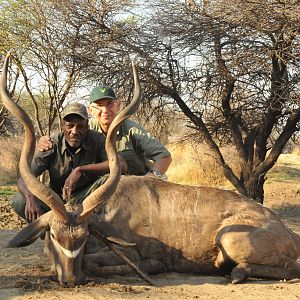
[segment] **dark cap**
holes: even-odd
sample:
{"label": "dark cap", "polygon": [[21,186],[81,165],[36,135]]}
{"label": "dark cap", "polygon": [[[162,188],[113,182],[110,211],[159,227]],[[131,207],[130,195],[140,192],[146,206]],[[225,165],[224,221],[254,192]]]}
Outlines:
{"label": "dark cap", "polygon": [[111,99],[116,100],[117,98],[112,88],[108,86],[98,86],[94,88],[93,88],[92,92],[91,92],[89,100],[91,103],[101,99]]}
{"label": "dark cap", "polygon": [[82,118],[86,120],[88,119],[88,115],[87,110],[84,105],[77,103],[69,103],[64,109],[62,113],[62,117],[64,118],[69,115],[74,114],[78,115]]}

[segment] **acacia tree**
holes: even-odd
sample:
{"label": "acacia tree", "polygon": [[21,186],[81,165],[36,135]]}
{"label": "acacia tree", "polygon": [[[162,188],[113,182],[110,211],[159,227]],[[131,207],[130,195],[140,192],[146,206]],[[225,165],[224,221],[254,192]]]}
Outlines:
{"label": "acacia tree", "polygon": [[[139,12],[141,16],[123,30],[121,34],[114,35],[114,63],[107,65],[107,72],[94,68],[93,75],[113,74],[120,84],[125,84],[122,74],[124,60],[120,59],[120,54],[127,58],[128,53],[136,53],[141,57],[140,66],[143,82],[144,98],[156,108],[170,104],[171,99],[189,120],[189,126],[196,131],[198,141],[205,141],[209,146],[214,157],[226,177],[239,192],[262,203],[264,196],[263,188],[267,173],[274,165],[289,139],[299,131],[299,58],[300,41],[299,37],[300,5],[297,1],[262,0],[258,1],[230,1],[226,0],[206,1],[155,0]],[[240,169],[235,171],[227,162],[221,151],[221,146],[230,144],[235,147]],[[93,33],[96,40],[102,36],[96,34],[97,23],[92,20],[89,33]],[[97,44],[92,49],[97,54]],[[113,30],[104,22],[106,29]]]}
{"label": "acacia tree", "polygon": [[20,0],[22,1],[2,1],[1,19],[3,24],[3,30],[1,34],[4,38],[5,43],[0,52],[4,53],[10,50],[12,53],[12,58],[22,75],[22,83],[25,87],[27,94],[30,99],[30,103],[33,118],[37,129],[40,135],[44,135],[51,132],[56,118],[60,111],[63,104],[74,88],[80,85],[81,80],[80,75],[81,68],[85,68],[84,62],[77,61],[75,56],[71,55],[78,46],[78,33],[83,25],[85,20],[74,21],[67,16],[65,12],[57,8],[56,1]]}
{"label": "acacia tree", "polygon": [[[88,1],[68,0],[55,6],[61,11],[65,11],[69,18],[78,22],[85,20],[83,28],[78,33],[77,39],[79,45],[72,54],[75,59],[83,63],[87,66],[81,73],[90,89],[97,84],[104,84],[113,87],[119,97],[126,105],[131,98],[133,93],[132,87],[131,60],[134,60],[137,55],[146,57],[146,60],[138,62],[141,69],[143,69],[144,62],[148,60],[148,55],[143,48],[139,47],[136,43],[144,35],[142,24],[143,19],[136,12],[144,7],[137,7],[136,1],[126,0]],[[146,80],[143,70],[140,74],[144,90],[144,98],[148,99],[147,92],[151,93],[152,102],[143,102],[135,118],[143,124],[147,124],[149,129],[149,123],[154,124],[150,129],[161,139],[166,139],[166,132],[170,122],[174,121],[174,110],[166,109],[166,101],[171,102],[167,99],[155,98],[156,92],[153,94],[147,87]]]}
{"label": "acacia tree", "polygon": [[[137,22],[130,10],[134,9],[135,1],[127,0],[103,1],[87,1],[71,0],[61,1],[49,0],[41,2],[35,0],[1,1],[8,4],[4,6],[1,14],[5,30],[5,46],[2,51],[13,50],[13,59],[20,69],[22,77],[33,111],[32,115],[40,135],[50,132],[57,114],[71,90],[77,91],[85,84],[91,87],[99,83],[111,85],[117,92],[119,98],[124,100],[125,104],[131,99],[132,93],[131,58],[130,54],[135,53],[134,34]],[[136,118],[143,123],[156,123],[152,130],[161,138],[165,129],[173,118],[172,111],[165,112],[164,105],[159,98],[153,107],[146,105],[142,106]],[[18,10],[18,14],[13,13]]]}
{"label": "acacia tree", "polygon": [[[135,12],[140,16],[128,12],[126,16],[120,17],[112,7],[122,4],[130,5],[129,1],[102,1],[100,6],[95,3],[89,15],[82,5],[72,11],[76,17],[88,16],[89,20],[85,25],[85,30],[80,35],[81,45],[80,52],[73,53],[78,59],[90,62],[86,74],[93,82],[98,81],[112,85],[121,94],[128,95],[131,77],[128,71],[130,54],[137,54],[140,58],[139,67],[141,71],[144,95],[143,109],[151,114],[153,110],[160,113],[173,102],[183,112],[196,132],[199,140],[207,143],[224,174],[239,192],[262,203],[264,196],[263,187],[267,173],[275,163],[287,142],[299,129],[299,78],[298,74],[299,60],[299,5],[297,1],[262,0],[258,1],[231,1],[225,0],[207,1],[154,0]],[[221,145],[233,144],[238,154],[240,169],[236,172],[227,162],[221,151]],[[146,109],[146,100],[152,109]]]}
{"label": "acacia tree", "polygon": [[[300,5],[298,1],[229,1],[225,0],[200,2],[194,1],[192,8],[181,1],[159,1],[151,2],[152,14],[143,38],[144,57],[148,56],[146,73],[150,84],[149,89],[156,92],[155,96],[172,98],[188,118],[201,139],[207,143],[226,177],[239,192],[262,203],[264,196],[263,186],[268,172],[274,165],[289,139],[299,130],[299,61],[300,37],[299,33]],[[225,144],[233,144],[237,152],[240,165],[238,173],[227,163],[219,147]]]}
{"label": "acacia tree", "polygon": [[[294,0],[281,1],[277,0],[233,0],[190,1],[172,0],[152,0],[149,6],[139,0],[142,6],[134,11],[134,1],[127,0],[101,1],[81,1],[77,0],[55,1],[44,1],[42,5],[35,1],[24,0],[25,3],[35,4],[32,15],[27,11],[30,26],[23,36],[30,37],[19,57],[26,57],[30,65],[35,65],[32,57],[36,58],[36,68],[45,71],[40,65],[47,61],[49,68],[44,76],[58,106],[65,97],[58,93],[61,82],[55,70],[76,70],[70,81],[72,86],[77,75],[92,85],[99,82],[113,86],[121,97],[131,99],[131,80],[130,59],[132,54],[140,56],[139,65],[144,94],[143,110],[150,119],[154,112],[159,116],[157,120],[168,120],[164,114],[166,106],[170,108],[168,117],[178,109],[184,113],[199,142],[205,141],[225,175],[239,192],[262,203],[264,196],[263,187],[267,173],[276,162],[288,140],[299,131],[299,38],[300,4]],[[232,144],[237,151],[240,168],[237,172],[226,160],[221,151],[221,145]],[[41,40],[36,46],[43,46],[40,52],[29,46]],[[17,36],[13,30],[11,36]]]}

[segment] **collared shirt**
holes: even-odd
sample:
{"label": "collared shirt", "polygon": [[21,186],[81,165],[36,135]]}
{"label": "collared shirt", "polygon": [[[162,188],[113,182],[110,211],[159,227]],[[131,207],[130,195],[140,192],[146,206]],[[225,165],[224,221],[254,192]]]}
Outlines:
{"label": "collared shirt", "polygon": [[[116,144],[118,153],[126,160],[128,168],[128,175],[145,175],[151,168],[154,162],[159,159],[169,156],[170,152],[156,139],[143,127],[132,120],[126,119],[121,125],[120,130],[118,131]],[[90,128],[91,128],[100,132],[104,135],[100,126],[96,120],[90,120]]]}
{"label": "collared shirt", "polygon": [[[105,137],[101,134],[92,130],[88,130],[87,135],[80,147],[74,154],[69,150],[66,144],[66,141],[62,132],[54,134],[51,138],[53,142],[53,148],[48,151],[42,152],[37,151],[32,162],[31,168],[34,175],[37,176],[41,175],[46,170],[48,170],[50,179],[49,186],[57,193],[61,195],[64,184],[66,179],[72,171],[72,170],[78,166],[90,164],[99,163],[106,160],[105,145]],[[76,192],[87,187],[92,184],[100,176],[93,176],[84,174],[86,176],[82,176],[76,186],[76,189],[72,192]]]}

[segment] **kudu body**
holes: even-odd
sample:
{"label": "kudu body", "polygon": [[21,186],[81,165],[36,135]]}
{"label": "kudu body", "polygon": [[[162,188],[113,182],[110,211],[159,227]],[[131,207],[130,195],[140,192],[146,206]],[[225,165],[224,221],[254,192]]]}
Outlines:
{"label": "kudu body", "polygon": [[[109,223],[125,238],[136,244],[133,248],[136,252],[137,262],[142,270],[149,273],[154,273],[170,271],[206,274],[231,274],[232,282],[236,283],[242,281],[247,277],[252,277],[282,279],[300,278],[300,266],[297,260],[300,256],[300,237],[285,226],[273,211],[241,195],[231,191],[207,187],[194,187],[181,185],[154,178],[132,176],[124,177],[120,181],[115,193],[107,203],[102,215],[102,219]],[[101,269],[101,265],[108,264],[109,258],[102,258],[100,253],[95,259],[84,257],[90,267],[94,264],[94,272],[105,273],[105,268]],[[127,266],[123,266],[123,271],[129,270]]]}
{"label": "kudu body", "polygon": [[[60,281],[78,281],[82,269],[87,275],[101,276],[111,274],[127,274],[131,269],[122,263],[119,257],[113,252],[108,251],[106,245],[95,239],[87,233],[109,235],[108,230],[136,244],[133,246],[120,249],[144,271],[150,273],[174,271],[181,272],[193,272],[203,274],[224,274],[231,273],[233,284],[250,277],[288,279],[300,277],[300,266],[297,260],[300,255],[300,237],[285,226],[274,212],[234,192],[206,187],[192,187],[177,184],[150,177],[124,176],[119,180],[118,164],[111,164],[111,181],[105,187],[111,190],[103,196],[100,192],[93,195],[93,201],[87,198],[83,205],[83,213],[64,211],[64,206],[53,206],[54,212],[48,213],[53,219],[45,215],[19,233],[11,242],[11,246],[24,246],[34,241],[40,233],[42,227],[50,227],[52,245],[60,250],[53,251],[61,258],[55,260],[64,266],[56,269]],[[114,145],[108,145],[108,157],[115,162],[116,156]],[[91,213],[95,208],[99,211],[97,218]],[[58,232],[64,232],[66,238],[56,236]],[[139,97],[139,88],[137,88],[135,99]],[[88,211],[88,218],[84,215]],[[67,275],[71,269],[71,275]],[[62,250],[62,246],[67,250]]]}

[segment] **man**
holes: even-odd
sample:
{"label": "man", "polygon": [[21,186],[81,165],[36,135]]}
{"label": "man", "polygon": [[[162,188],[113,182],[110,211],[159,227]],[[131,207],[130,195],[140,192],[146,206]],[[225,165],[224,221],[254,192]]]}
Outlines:
{"label": "man", "polygon": [[[172,161],[170,152],[156,139],[147,132],[142,126],[131,120],[126,119],[122,124],[117,136],[117,150],[120,156],[124,158],[127,164],[127,174],[132,175],[152,175],[165,178],[164,174],[168,169]],[[89,111],[93,118],[90,123],[90,128],[100,132],[105,137],[110,125],[120,109],[120,102],[117,98],[112,88],[107,86],[97,86],[92,91],[89,99],[90,103],[89,107]],[[39,144],[39,150],[47,149],[51,148],[51,143],[45,137]]]}
{"label": "man", "polygon": [[[88,114],[86,108],[82,105],[77,103],[73,103],[66,106],[62,115],[62,132],[55,134],[51,139],[53,143],[51,149],[42,152],[37,151],[32,162],[32,173],[36,176],[40,175],[48,169],[50,180],[49,186],[66,201],[67,200],[73,203],[81,203],[84,199],[95,187],[96,181],[100,175],[108,174],[109,168],[105,151],[105,138],[98,132],[88,129]],[[50,209],[45,204],[30,193],[21,177],[18,182],[18,187],[20,192],[13,197],[13,207],[20,216],[31,222]],[[121,160],[122,172],[126,171],[126,163]]]}
{"label": "man", "polygon": [[[148,173],[159,177],[167,171],[172,161],[170,152],[156,139],[147,132],[142,126],[131,120],[126,119],[122,124],[117,137],[117,152],[123,157],[127,163],[128,168],[127,173],[131,175],[144,175]],[[120,103],[111,87],[105,86],[98,86],[93,89],[89,99],[90,103],[89,110],[94,119],[90,123],[90,127],[100,132],[105,136],[110,125],[118,112],[120,108]]]}

